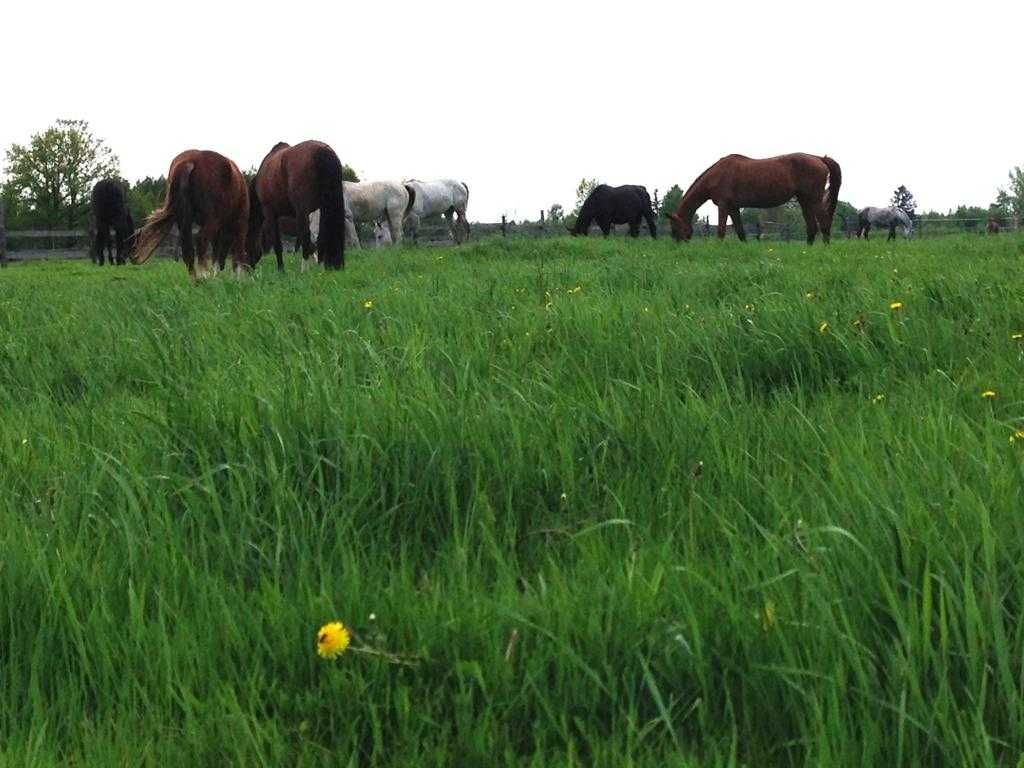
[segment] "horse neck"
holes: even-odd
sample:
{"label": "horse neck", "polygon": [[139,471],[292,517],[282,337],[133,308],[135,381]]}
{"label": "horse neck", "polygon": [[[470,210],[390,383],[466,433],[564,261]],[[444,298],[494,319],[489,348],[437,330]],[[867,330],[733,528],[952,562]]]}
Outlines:
{"label": "horse neck", "polygon": [[692,221],[694,215],[699,207],[711,197],[704,178],[700,178],[694,182],[680,200],[674,213],[676,216],[685,221]]}

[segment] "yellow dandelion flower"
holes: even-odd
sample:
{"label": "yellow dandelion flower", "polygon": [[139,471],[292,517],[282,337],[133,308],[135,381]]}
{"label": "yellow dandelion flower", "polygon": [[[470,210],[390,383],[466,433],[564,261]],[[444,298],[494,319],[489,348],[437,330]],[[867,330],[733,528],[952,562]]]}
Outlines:
{"label": "yellow dandelion flower", "polygon": [[986,390],[981,393],[981,397],[987,399],[992,399],[997,397],[996,391],[992,390]]}
{"label": "yellow dandelion flower", "polygon": [[750,312],[754,311],[754,305],[749,303],[745,305],[745,311]]}
{"label": "yellow dandelion flower", "polygon": [[807,292],[806,294],[805,292],[805,298],[809,300],[811,300],[815,298],[815,293],[811,292]]}
{"label": "yellow dandelion flower", "polygon": [[372,300],[367,300],[363,302],[363,305],[364,309],[370,309],[374,306],[372,305],[374,304]]}
{"label": "yellow dandelion flower", "polygon": [[897,311],[903,308],[903,303],[898,301],[890,303],[890,310]]}
{"label": "yellow dandelion flower", "polygon": [[1024,333],[1019,332],[1011,334],[1011,339],[1014,340],[1019,340],[1024,339]]}
{"label": "yellow dandelion flower", "polygon": [[342,622],[333,622],[325,625],[318,631],[316,648],[319,656],[325,659],[333,659],[341,655],[349,646],[351,639],[349,631]]}
{"label": "yellow dandelion flower", "polygon": [[1018,430],[1012,434],[1009,438],[1009,442],[1011,445],[1015,443],[1020,441],[1024,441],[1024,430]]}
{"label": "yellow dandelion flower", "polygon": [[645,306],[643,308],[643,312],[645,313],[649,313],[649,307]]}
{"label": "yellow dandelion flower", "polygon": [[819,333],[824,334],[828,331],[830,326],[828,322],[822,322],[819,327]]}
{"label": "yellow dandelion flower", "polygon": [[766,632],[772,629],[775,623],[775,605],[773,601],[767,600],[764,604],[761,614],[761,621],[763,630]]}
{"label": "yellow dandelion flower", "polygon": [[875,395],[872,399],[873,403],[877,404],[882,402],[884,401],[886,396],[885,395],[880,393],[880,394]]}

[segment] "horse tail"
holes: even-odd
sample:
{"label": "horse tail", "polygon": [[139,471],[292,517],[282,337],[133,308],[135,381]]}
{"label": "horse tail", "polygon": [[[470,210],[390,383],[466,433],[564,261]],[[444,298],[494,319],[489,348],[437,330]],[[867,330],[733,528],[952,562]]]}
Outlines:
{"label": "horse tail", "polygon": [[191,206],[189,191],[189,181],[195,163],[187,162],[174,168],[168,181],[164,205],[147,217],[145,225],[139,232],[131,259],[134,264],[141,264],[149,258],[167,235],[175,223],[179,223],[180,235],[183,241],[191,238]]}
{"label": "horse tail", "polygon": [[834,215],[839,199],[839,192],[842,180],[842,175],[840,166],[835,160],[827,156],[823,156],[822,159],[829,171],[828,183],[829,187],[826,201],[830,215]]}
{"label": "horse tail", "polygon": [[408,201],[403,214],[403,219],[411,213],[415,204],[416,196],[415,188],[409,184],[403,185],[408,194]]}
{"label": "horse tail", "polygon": [[344,194],[341,163],[336,154],[330,147],[322,146],[317,148],[314,158],[315,175],[320,197],[320,225],[318,247],[321,261],[330,269],[344,268],[345,228]]}

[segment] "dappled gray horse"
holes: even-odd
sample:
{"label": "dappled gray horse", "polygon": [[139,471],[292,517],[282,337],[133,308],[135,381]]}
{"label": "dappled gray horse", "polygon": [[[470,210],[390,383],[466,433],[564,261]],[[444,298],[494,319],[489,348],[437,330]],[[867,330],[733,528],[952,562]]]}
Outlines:
{"label": "dappled gray horse", "polygon": [[902,226],[906,238],[910,238],[913,233],[913,225],[912,221],[906,212],[897,207],[882,208],[876,207],[867,207],[860,210],[858,214],[858,227],[857,236],[869,239],[869,233],[872,226],[883,227],[887,228],[889,233],[886,240],[892,240],[896,238],[896,226]]}
{"label": "dappled gray horse", "polygon": [[[413,200],[405,218],[405,224],[415,241],[420,219],[432,215],[443,215],[447,222],[450,236],[457,243],[461,243],[463,238],[469,235],[470,229],[466,215],[469,193],[468,186],[464,182],[448,179],[426,182],[412,179],[405,182],[405,186],[410,190]],[[456,223],[454,216],[459,217]]]}

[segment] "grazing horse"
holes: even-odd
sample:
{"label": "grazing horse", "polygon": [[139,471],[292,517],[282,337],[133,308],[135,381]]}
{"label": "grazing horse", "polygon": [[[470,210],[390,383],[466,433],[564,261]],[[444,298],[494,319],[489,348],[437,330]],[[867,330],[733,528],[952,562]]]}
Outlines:
{"label": "grazing horse", "polygon": [[[439,214],[444,216],[448,224],[449,234],[454,242],[461,243],[463,239],[458,230],[463,229],[464,236],[468,237],[470,228],[466,214],[468,204],[469,190],[465,183],[449,179],[426,182],[413,179],[403,182],[410,192],[411,206],[405,217],[405,223],[410,228],[414,241],[417,239],[419,222],[422,217]],[[457,214],[459,229],[455,225],[453,214]]]}
{"label": "grazing horse", "polygon": [[581,207],[575,226],[568,229],[573,236],[586,235],[595,220],[606,238],[610,234],[612,226],[618,224],[628,224],[630,236],[635,238],[639,236],[641,219],[645,220],[651,236],[656,239],[657,233],[654,213],[650,196],[645,187],[637,185],[627,185],[616,187],[601,184],[594,188]]}
{"label": "grazing horse", "polygon": [[[191,277],[197,281],[213,274],[206,248],[211,245],[220,270],[224,266],[226,255],[230,250],[236,274],[241,274],[246,264],[246,246],[250,202],[245,179],[234,162],[217,152],[193,149],[183,152],[173,159],[167,177],[167,189],[164,205],[150,215],[138,236],[132,259],[133,263],[140,264],[147,260],[174,226],[178,228],[183,259]],[[193,222],[200,227],[193,247]]]}
{"label": "grazing horse", "polygon": [[858,223],[857,238],[863,237],[868,240],[872,226],[883,227],[888,230],[887,240],[896,240],[896,228],[900,225],[903,229],[905,238],[909,239],[913,233],[913,223],[908,214],[898,207],[881,208],[868,206],[858,211]]}
{"label": "grazing horse", "polygon": [[[393,244],[390,227],[387,223],[380,221],[373,221],[374,248],[389,246]],[[309,230],[310,238],[314,245],[318,242],[320,223],[320,213],[318,209],[309,215]],[[354,230],[356,229],[349,216],[346,220],[346,228],[352,227],[351,236],[346,232],[346,240],[350,245],[354,241],[358,247],[358,237]],[[349,211],[346,205],[346,214]],[[290,220],[282,219],[282,222]]]}
{"label": "grazing horse", "polygon": [[385,181],[371,181],[367,182],[346,182],[345,187],[345,209],[347,242],[358,248],[360,244],[354,223],[362,222],[385,223],[389,230],[389,243],[401,243],[403,221],[412,208],[415,200],[415,192],[409,187],[400,183]]}
{"label": "grazing horse", "polygon": [[725,156],[702,173],[685,193],[674,212],[669,214],[673,237],[677,240],[687,241],[692,237],[694,216],[698,208],[710,198],[719,208],[717,235],[721,239],[725,238],[727,219],[731,217],[738,237],[742,242],[746,239],[739,211],[743,207],[766,208],[777,207],[795,197],[801,207],[807,228],[807,242],[812,244],[819,229],[826,244],[830,242],[831,229],[841,183],[841,168],[831,157],[821,157],[803,153],[795,153],[766,159],[753,159],[737,154]]}
{"label": "grazing horse", "polygon": [[1000,233],[1000,225],[997,219],[993,217],[990,217],[987,223],[986,230],[988,234],[993,235]]}
{"label": "grazing horse", "polygon": [[279,141],[263,160],[251,186],[252,205],[250,212],[249,260],[253,267],[262,256],[264,244],[272,245],[276,255],[278,269],[283,270],[283,251],[279,221],[280,217],[290,217],[295,221],[297,237],[303,252],[302,269],[306,269],[314,248],[309,231],[309,216],[313,211],[321,210],[323,226],[317,246],[321,261],[330,269],[344,268],[344,193],[341,162],[332,148],[320,141],[305,141],[293,146]]}
{"label": "grazing horse", "polygon": [[[110,264],[124,265],[128,254],[134,244],[135,228],[133,220],[126,203],[126,195],[123,183],[114,179],[103,179],[96,183],[91,194],[91,201],[93,217],[93,240],[90,255],[94,263],[103,266],[105,252]],[[109,233],[112,228],[114,232],[113,241]],[[111,250],[116,247],[116,251]]]}

